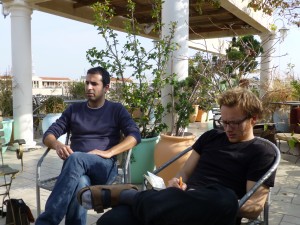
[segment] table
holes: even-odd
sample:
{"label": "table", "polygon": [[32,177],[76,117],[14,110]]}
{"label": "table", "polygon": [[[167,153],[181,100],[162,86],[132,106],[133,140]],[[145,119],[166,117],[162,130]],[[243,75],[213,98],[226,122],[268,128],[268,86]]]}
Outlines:
{"label": "table", "polygon": [[[292,138],[297,139],[294,141],[298,141],[299,144],[300,140],[300,134],[294,133],[277,133],[275,136],[278,141],[278,147],[280,150],[281,141],[284,141],[289,142]],[[293,154],[290,151],[292,150],[289,144],[288,143],[289,148],[287,152],[283,152],[286,154]],[[296,162],[300,159],[300,156],[298,156]],[[280,151],[283,153],[281,150]]]}
{"label": "table", "polygon": [[296,106],[300,106],[300,101],[286,101],[284,102],[271,102],[271,104],[287,105],[290,105],[291,107]]}
{"label": "table", "polygon": [[64,103],[69,104],[78,103],[83,102],[88,100],[85,99],[74,99],[70,100],[64,100]]}

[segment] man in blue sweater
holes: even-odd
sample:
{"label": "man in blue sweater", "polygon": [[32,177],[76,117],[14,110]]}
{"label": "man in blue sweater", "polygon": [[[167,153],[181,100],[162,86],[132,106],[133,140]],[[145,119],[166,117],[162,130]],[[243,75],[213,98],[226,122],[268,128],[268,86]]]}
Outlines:
{"label": "man in blue sweater", "polygon": [[[86,225],[86,210],[77,202],[76,197],[77,192],[85,186],[99,184],[109,184],[113,182],[117,175],[116,155],[117,155],[133,147],[141,141],[140,131],[125,108],[119,103],[111,102],[105,99],[105,94],[109,89],[110,77],[108,72],[101,67],[95,67],[87,71],[85,86],[87,101],[70,105],[56,122],[51,125],[44,135],[43,140],[45,145],[55,150],[57,154],[64,162],[62,170],[52,191],[46,203],[45,210],[36,220],[36,225],[58,225],[65,216],[65,224],[70,225]],[[71,131],[71,145],[69,146],[57,140],[62,134]],[[121,133],[126,137],[121,143]]]}

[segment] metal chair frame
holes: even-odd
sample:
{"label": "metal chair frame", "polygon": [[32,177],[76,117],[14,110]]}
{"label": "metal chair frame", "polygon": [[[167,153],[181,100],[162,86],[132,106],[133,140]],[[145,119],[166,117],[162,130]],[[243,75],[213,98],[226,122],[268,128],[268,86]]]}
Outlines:
{"label": "metal chair frame", "polygon": [[[268,140],[260,137],[256,137],[261,140],[266,144],[270,146],[274,151],[276,155],[276,157],[272,165],[269,169],[255,184],[240,200],[239,203],[239,208],[241,208],[245,203],[266,180],[267,179],[274,173],[278,166],[280,162],[281,155],[279,150],[277,146],[275,144]],[[247,223],[248,225],[261,224],[268,225],[269,223],[269,207],[270,201],[271,189],[270,189],[268,197],[264,205],[264,209],[261,216],[255,220],[252,220]],[[184,155],[188,152],[192,150],[191,146],[184,150],[173,158],[165,163],[161,166],[152,172],[153,174],[157,174],[171,164]],[[145,178],[143,187],[144,191],[147,188],[148,184],[146,179]]]}
{"label": "metal chair frame", "polygon": [[[10,166],[4,163],[4,159],[2,151],[2,147],[5,143],[4,135],[4,131],[0,130],[0,155],[1,159],[0,170],[0,175],[3,179],[0,183],[0,196],[2,196],[2,201],[0,207],[1,213],[3,216],[4,202],[7,197],[9,201],[10,199],[10,190],[12,183],[12,182],[16,175],[20,171],[17,169],[11,168]],[[20,145],[19,146],[16,150],[17,159],[21,159],[21,168],[23,172],[23,146],[21,145],[25,144],[25,140],[23,139],[17,139],[19,140],[14,140],[14,143],[18,143]],[[3,119],[1,110],[0,113],[0,129],[4,129],[3,128],[3,124],[1,123]],[[15,216],[13,212],[12,217],[13,215],[13,222],[9,224],[16,224]]]}
{"label": "metal chair frame", "polygon": [[[47,148],[43,155],[40,158],[37,164],[36,171],[36,191],[37,213],[38,217],[41,213],[41,200],[40,189],[44,189],[50,191],[52,191],[56,182],[58,175],[50,178],[44,179],[41,178],[42,172],[42,164],[44,160],[48,154],[51,149]],[[115,180],[114,183],[129,183],[131,179],[130,170],[130,159],[132,151],[132,149],[129,149],[129,150],[122,153],[117,156],[118,168],[118,175]],[[70,135],[68,132],[66,139],[66,144],[68,144]]]}

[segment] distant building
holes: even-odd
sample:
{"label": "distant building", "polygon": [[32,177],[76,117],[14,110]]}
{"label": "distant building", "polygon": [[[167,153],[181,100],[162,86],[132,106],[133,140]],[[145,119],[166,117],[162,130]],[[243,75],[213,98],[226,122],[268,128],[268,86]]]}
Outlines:
{"label": "distant building", "polygon": [[[70,83],[74,82],[72,79],[64,77],[43,77],[33,76],[32,79],[32,94],[35,95],[67,95],[68,93],[68,88]],[[12,80],[12,76],[10,75],[0,75],[0,80]]]}
{"label": "distant building", "polygon": [[42,95],[67,95],[68,93],[68,88],[71,83],[74,82],[72,79],[64,77],[43,77],[33,76],[32,79],[32,94],[35,95],[39,94]]}
{"label": "distant building", "polygon": [[[69,85],[74,82],[84,82],[86,77],[87,76],[81,76],[80,81],[73,80],[69,78],[65,77],[48,77],[36,76],[32,76],[32,94],[35,95],[62,95],[67,96],[69,93]],[[117,78],[112,77],[111,79],[110,88],[112,90],[116,90],[118,86],[122,85],[122,80]],[[0,75],[0,80],[12,80],[12,76],[8,75]],[[132,80],[128,78],[124,78],[124,81],[132,83],[133,82]]]}

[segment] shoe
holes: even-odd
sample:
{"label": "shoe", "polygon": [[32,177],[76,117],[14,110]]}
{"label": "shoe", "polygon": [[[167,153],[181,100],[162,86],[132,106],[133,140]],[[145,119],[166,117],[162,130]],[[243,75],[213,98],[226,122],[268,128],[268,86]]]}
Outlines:
{"label": "shoe", "polygon": [[[81,189],[77,194],[77,199],[81,206],[82,204],[83,206],[82,197],[83,193],[89,190],[91,193],[91,197],[92,207],[97,213],[101,213],[105,210],[103,209],[109,208],[115,206],[119,204],[119,199],[120,193],[124,190],[126,190],[133,189],[138,191],[138,188],[136,186],[129,184],[116,184],[114,185],[100,185],[88,186],[84,188]],[[104,207],[103,201],[103,195],[102,190],[105,190],[109,192],[110,196],[110,205]]]}

